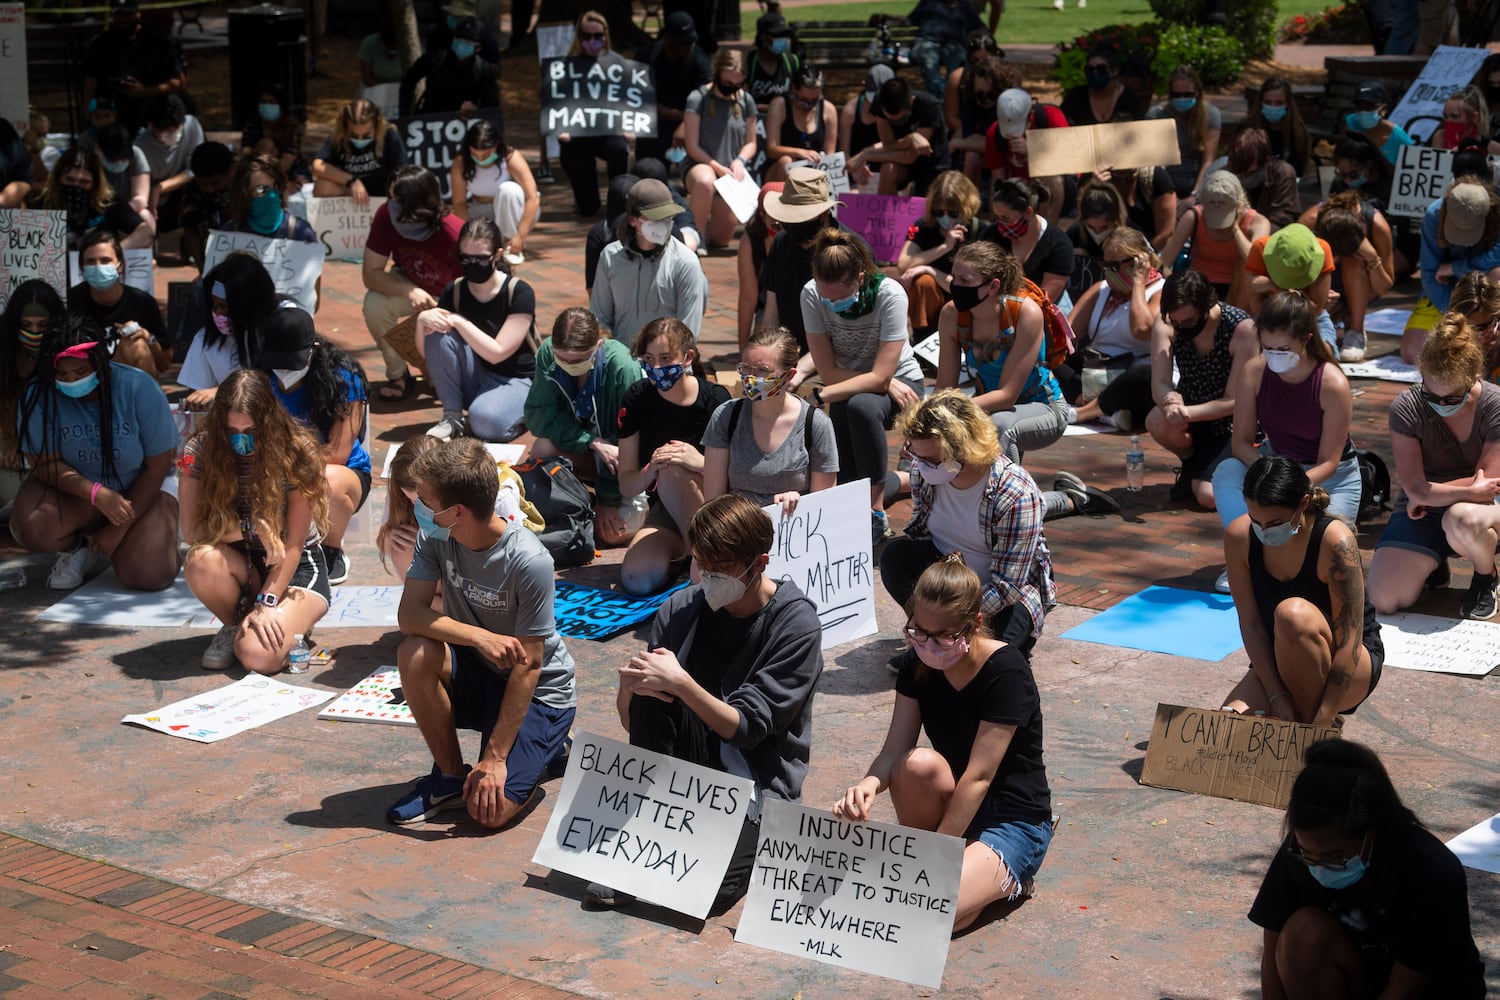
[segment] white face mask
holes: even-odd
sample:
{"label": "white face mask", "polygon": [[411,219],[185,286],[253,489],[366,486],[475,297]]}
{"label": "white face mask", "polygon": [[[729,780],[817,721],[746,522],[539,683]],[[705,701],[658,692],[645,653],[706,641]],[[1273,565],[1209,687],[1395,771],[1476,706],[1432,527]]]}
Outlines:
{"label": "white face mask", "polygon": [[737,576],[705,571],[700,573],[700,582],[706,602],[712,610],[717,611],[739,600],[746,593],[747,585],[743,578],[753,567],[753,565]]}
{"label": "white face mask", "polygon": [[1263,351],[1267,367],[1270,371],[1280,374],[1288,372],[1295,368],[1301,360],[1301,355],[1290,350],[1267,349]]}
{"label": "white face mask", "polygon": [[272,373],[285,392],[289,391],[302,382],[310,370],[310,361],[308,365],[296,370],[273,369]]}
{"label": "white face mask", "polygon": [[671,236],[673,229],[673,220],[670,218],[661,220],[643,220],[639,230],[643,239],[656,246],[664,245]]}

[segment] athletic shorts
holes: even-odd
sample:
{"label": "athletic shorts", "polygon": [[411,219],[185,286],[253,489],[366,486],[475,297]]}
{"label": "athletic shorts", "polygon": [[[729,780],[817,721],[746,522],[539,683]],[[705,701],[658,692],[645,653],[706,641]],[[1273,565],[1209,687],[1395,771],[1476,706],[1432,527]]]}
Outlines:
{"label": "athletic shorts", "polygon": [[[528,800],[550,763],[566,754],[567,739],[576,711],[574,707],[556,708],[532,700],[506,761],[507,772],[504,794],[509,801],[520,804]],[[480,731],[482,756],[496,724],[506,689],[508,675],[502,673],[473,647],[449,645],[452,673],[448,688],[457,728]]]}

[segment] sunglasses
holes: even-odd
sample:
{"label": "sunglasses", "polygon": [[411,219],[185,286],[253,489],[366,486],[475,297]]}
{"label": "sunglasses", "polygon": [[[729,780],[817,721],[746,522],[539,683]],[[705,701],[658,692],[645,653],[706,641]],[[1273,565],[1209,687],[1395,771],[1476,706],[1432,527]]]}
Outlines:
{"label": "sunglasses", "polygon": [[578,37],[582,40],[603,41],[606,37],[606,33],[602,32],[580,32]]}
{"label": "sunglasses", "polygon": [[1433,393],[1424,386],[1421,391],[1424,399],[1431,403],[1443,406],[1453,406],[1464,402],[1468,397],[1469,393],[1468,389],[1448,395],[1438,395]]}

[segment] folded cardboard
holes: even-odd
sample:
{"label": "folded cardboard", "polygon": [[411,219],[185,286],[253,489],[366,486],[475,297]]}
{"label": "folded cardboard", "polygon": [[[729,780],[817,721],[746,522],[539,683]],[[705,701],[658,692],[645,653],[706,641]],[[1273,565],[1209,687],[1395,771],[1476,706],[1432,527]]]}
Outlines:
{"label": "folded cardboard", "polygon": [[1027,130],[1026,135],[1029,174],[1033,177],[1092,173],[1107,167],[1116,172],[1144,166],[1169,166],[1181,163],[1181,154],[1177,141],[1175,124],[1170,118],[1143,121]]}

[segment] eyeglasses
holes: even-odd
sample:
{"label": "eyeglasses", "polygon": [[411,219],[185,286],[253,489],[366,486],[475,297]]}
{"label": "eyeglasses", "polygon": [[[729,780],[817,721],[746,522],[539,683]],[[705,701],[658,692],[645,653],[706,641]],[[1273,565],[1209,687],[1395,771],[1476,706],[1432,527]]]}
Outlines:
{"label": "eyeglasses", "polygon": [[737,366],[737,373],[742,376],[750,376],[765,379],[775,378],[782,374],[781,370],[765,366],[752,366],[742,363]]}
{"label": "eyeglasses", "polygon": [[1169,94],[1172,99],[1192,99],[1198,96],[1195,92],[1178,92],[1174,91]]}
{"label": "eyeglasses", "polygon": [[493,260],[493,254],[461,254],[459,259],[462,265],[482,265]]}
{"label": "eyeglasses", "polygon": [[967,630],[962,630],[950,632],[929,632],[909,623],[902,630],[903,634],[914,643],[931,643],[943,648],[950,648],[965,636]]}
{"label": "eyeglasses", "polygon": [[1307,855],[1294,841],[1284,849],[1288,855],[1300,863],[1309,866],[1316,866],[1331,871],[1344,871],[1358,859],[1362,857],[1369,843],[1369,835],[1367,834],[1357,852],[1341,861],[1336,861]]}
{"label": "eyeglasses", "polygon": [[583,40],[603,41],[606,37],[606,32],[580,32],[578,37]]}
{"label": "eyeglasses", "polygon": [[1424,385],[1421,392],[1424,399],[1431,403],[1443,406],[1452,406],[1460,404],[1468,398],[1470,390],[1466,389],[1462,391],[1447,395],[1438,395],[1427,389]]}
{"label": "eyeglasses", "polygon": [[273,186],[269,185],[255,185],[250,188],[250,192],[252,196],[258,198],[273,190]]}

